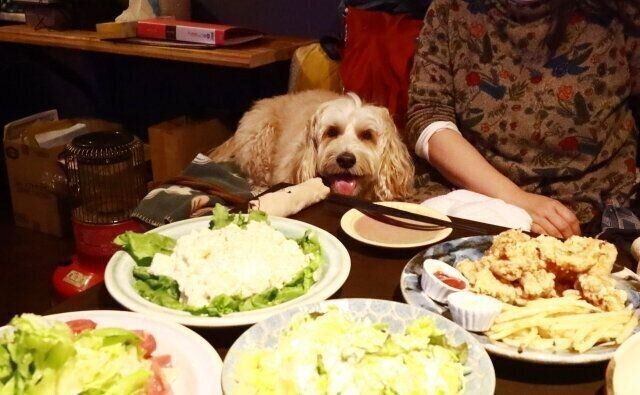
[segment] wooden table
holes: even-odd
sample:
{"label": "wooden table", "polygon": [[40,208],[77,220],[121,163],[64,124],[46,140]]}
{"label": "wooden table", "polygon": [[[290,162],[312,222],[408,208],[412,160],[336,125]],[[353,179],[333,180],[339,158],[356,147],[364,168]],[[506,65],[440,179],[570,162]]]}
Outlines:
{"label": "wooden table", "polygon": [[104,41],[99,39],[96,32],[72,30],[64,31],[56,31],[44,29],[35,30],[25,25],[0,26],[0,42],[5,42],[64,48],[87,51],[161,59],[221,66],[241,68],[254,68],[281,61],[290,60],[294,52],[298,47],[313,42],[309,39],[286,37],[267,37],[255,42],[226,48],[206,49],[193,49],[146,45],[121,42]]}
{"label": "wooden table", "polygon": [[[70,259],[74,248],[72,239],[62,239],[15,226],[4,222],[9,217],[3,217],[4,211],[0,211],[0,236],[0,327],[14,315],[23,312],[43,312],[55,305],[58,301],[53,297],[53,286],[50,280],[55,267]],[[9,202],[0,202],[0,207],[4,204]]]}
{"label": "wooden table", "polygon": [[[343,287],[333,297],[338,298],[370,298],[403,301],[399,287],[400,274],[407,261],[421,250],[385,250],[366,246],[355,241],[341,231],[339,221],[345,209],[326,202],[322,202],[301,212],[293,218],[316,225],[337,236],[349,251],[352,262],[350,275]],[[538,365],[508,360],[497,357],[492,357],[497,376],[496,394],[515,394],[519,395],[534,394],[601,394],[606,364],[602,363],[574,367]],[[48,313],[101,309],[123,309],[110,296],[102,284],[75,298],[70,299],[48,311]],[[227,329],[196,330],[210,342],[223,357],[233,342],[247,327]],[[449,239],[467,236],[472,234],[454,231]],[[500,232],[500,228],[487,225],[485,229],[491,233]]]}

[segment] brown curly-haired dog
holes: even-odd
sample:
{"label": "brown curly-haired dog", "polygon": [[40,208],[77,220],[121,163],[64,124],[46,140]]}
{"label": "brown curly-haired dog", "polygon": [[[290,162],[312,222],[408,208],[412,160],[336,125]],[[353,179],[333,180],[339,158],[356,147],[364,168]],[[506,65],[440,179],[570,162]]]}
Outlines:
{"label": "brown curly-haired dog", "polygon": [[300,93],[285,95],[258,101],[243,117],[234,136],[209,154],[214,161],[234,161],[246,172],[255,185],[269,186],[284,182],[296,184],[320,175],[333,192],[350,195],[356,195],[375,200],[394,200],[406,198],[412,194],[414,167],[407,148],[400,138],[387,109],[363,103],[357,95],[350,93],[343,95],[326,91],[306,91]]}

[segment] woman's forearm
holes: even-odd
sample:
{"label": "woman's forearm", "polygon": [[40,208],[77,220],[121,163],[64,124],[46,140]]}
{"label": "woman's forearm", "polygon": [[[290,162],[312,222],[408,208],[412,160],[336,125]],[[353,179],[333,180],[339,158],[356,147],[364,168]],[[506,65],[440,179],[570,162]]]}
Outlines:
{"label": "woman's forearm", "polygon": [[529,213],[533,221],[531,230],[538,233],[544,233],[559,237],[567,238],[572,235],[580,235],[579,223],[574,213],[560,202],[545,196],[525,192],[509,179],[498,171],[482,157],[478,151],[465,139],[458,132],[445,129],[432,136],[428,144],[429,161],[435,168],[451,182],[463,188],[502,200],[508,203],[522,208]]}
{"label": "woman's forearm", "polygon": [[429,142],[429,158],[431,165],[437,169],[444,177],[457,186],[489,196],[511,202],[521,190],[518,186],[488,163],[474,147],[463,137],[457,132],[450,130],[442,130],[434,135]]}

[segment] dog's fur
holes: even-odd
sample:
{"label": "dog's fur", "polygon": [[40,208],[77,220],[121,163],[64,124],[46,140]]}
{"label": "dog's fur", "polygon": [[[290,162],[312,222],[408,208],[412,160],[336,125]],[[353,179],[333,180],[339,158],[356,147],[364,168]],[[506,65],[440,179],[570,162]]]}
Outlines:
{"label": "dog's fur", "polygon": [[[317,176],[322,177],[329,186],[336,177],[343,176],[356,181],[354,193],[366,198],[380,200],[394,200],[406,198],[412,193],[414,170],[413,163],[406,147],[399,137],[392,119],[387,109],[365,104],[354,94],[341,95],[326,91],[308,91],[300,93],[285,95],[258,101],[243,117],[234,136],[210,153],[210,157],[215,161],[235,161],[255,185],[270,186],[283,182],[296,184]],[[337,157],[350,152],[356,163],[349,169],[339,165]]]}

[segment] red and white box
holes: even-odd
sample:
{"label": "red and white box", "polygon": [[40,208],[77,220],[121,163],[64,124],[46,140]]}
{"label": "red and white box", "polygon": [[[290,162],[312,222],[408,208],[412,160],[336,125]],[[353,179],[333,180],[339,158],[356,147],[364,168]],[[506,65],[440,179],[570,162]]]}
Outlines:
{"label": "red and white box", "polygon": [[181,21],[170,18],[157,18],[137,22],[137,37],[149,39],[187,42],[205,44],[215,46],[223,46],[239,44],[255,40],[263,37],[263,33],[250,29],[226,25]]}

